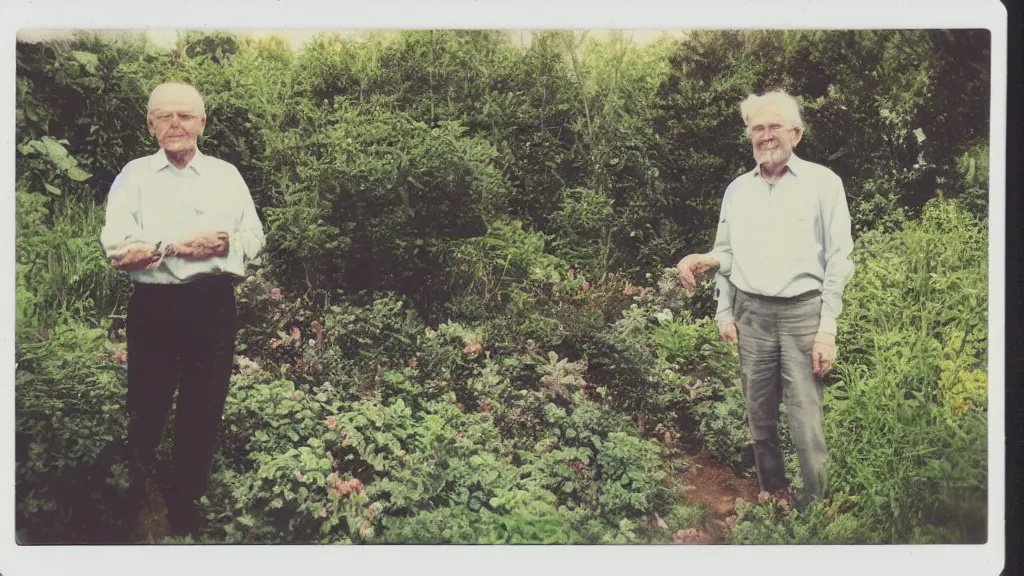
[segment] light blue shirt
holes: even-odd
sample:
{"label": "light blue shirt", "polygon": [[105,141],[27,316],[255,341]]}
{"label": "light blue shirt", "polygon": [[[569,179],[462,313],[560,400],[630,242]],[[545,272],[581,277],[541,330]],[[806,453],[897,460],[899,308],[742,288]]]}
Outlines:
{"label": "light blue shirt", "polygon": [[828,168],[791,155],[786,171],[772,188],[761,175],[759,167],[736,178],[728,187],[724,195],[714,248],[710,253],[719,261],[720,267],[716,275],[717,321],[731,319],[733,301],[736,289],[763,296],[792,297],[814,290],[821,290],[823,303],[819,331],[835,335],[836,320],[843,308],[842,293],[855,272],[850,256],[853,248],[850,216],[842,180]]}
{"label": "light blue shirt", "polygon": [[228,232],[230,249],[226,255],[202,260],[190,260],[174,257],[165,257],[156,269],[129,272],[133,281],[156,284],[183,283],[205,275],[224,274],[245,277],[245,261],[254,258],[263,247],[265,240],[262,226],[248,188],[240,173],[232,164],[197,152],[188,166],[181,171],[171,164],[162,149],[152,155],[131,161],[115,179],[107,199],[106,218],[100,239],[104,250],[108,256],[134,242],[159,243],[162,253],[170,243],[182,241],[193,234],[204,232]]}

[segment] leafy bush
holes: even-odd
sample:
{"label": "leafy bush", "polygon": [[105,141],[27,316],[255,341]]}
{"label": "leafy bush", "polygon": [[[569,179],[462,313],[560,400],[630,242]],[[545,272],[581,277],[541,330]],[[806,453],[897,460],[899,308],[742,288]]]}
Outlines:
{"label": "leafy bush", "polygon": [[[864,237],[855,259],[861,271],[849,288],[848,307],[840,324],[841,344],[846,356],[838,367],[838,379],[830,395],[826,432],[831,444],[830,480],[835,489],[858,495],[858,515],[876,531],[885,532],[889,541],[911,542],[934,537],[922,532],[923,526],[939,526],[956,534],[956,541],[983,539],[986,514],[987,408],[985,385],[987,322],[987,245],[984,225],[951,201],[935,201],[926,206],[921,221],[908,221],[901,232],[890,236],[873,234]],[[871,326],[859,331],[854,326]]]}
{"label": "leafy bush", "polygon": [[118,504],[128,479],[123,459],[127,417],[124,407],[126,362],[123,346],[112,346],[104,329],[86,327],[72,320],[65,320],[30,340],[18,341],[18,362],[15,374],[16,420],[16,485],[19,540],[25,543],[77,543],[94,542],[119,529]]}

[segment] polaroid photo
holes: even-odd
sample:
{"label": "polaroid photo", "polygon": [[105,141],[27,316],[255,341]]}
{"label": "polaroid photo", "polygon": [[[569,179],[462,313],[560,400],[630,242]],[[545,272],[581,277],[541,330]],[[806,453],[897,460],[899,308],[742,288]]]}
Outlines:
{"label": "polaroid photo", "polygon": [[436,1],[351,4],[289,2],[72,5],[22,2],[5,11],[6,161],[13,242],[5,248],[5,346],[14,363],[2,402],[0,574],[279,573],[643,573],[651,570],[778,573],[1000,573],[1004,555],[1004,254],[1007,14],[996,2],[509,3]]}

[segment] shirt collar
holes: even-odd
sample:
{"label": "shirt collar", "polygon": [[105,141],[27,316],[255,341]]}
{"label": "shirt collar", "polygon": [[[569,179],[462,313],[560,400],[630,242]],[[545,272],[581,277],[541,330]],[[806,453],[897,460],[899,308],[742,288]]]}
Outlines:
{"label": "shirt collar", "polygon": [[[157,172],[166,167],[171,165],[163,149],[160,149],[150,157],[150,165],[153,172]],[[203,168],[206,163],[205,157],[198,148],[195,154],[186,169],[190,167],[198,174],[202,174]]]}
{"label": "shirt collar", "polygon": [[[805,161],[797,156],[795,153],[791,153],[786,165],[787,171],[797,177],[802,171]],[[753,168],[751,172],[754,178],[761,177],[760,163]]]}

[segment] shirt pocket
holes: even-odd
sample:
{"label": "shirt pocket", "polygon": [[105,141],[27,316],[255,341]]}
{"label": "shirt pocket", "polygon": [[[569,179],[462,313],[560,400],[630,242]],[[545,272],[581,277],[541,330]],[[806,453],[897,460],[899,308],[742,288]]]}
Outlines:
{"label": "shirt pocket", "polygon": [[191,208],[196,227],[202,231],[225,232],[232,233],[235,229],[238,211],[226,198],[210,197],[205,197],[194,202]]}
{"label": "shirt pocket", "polygon": [[787,208],[787,213],[779,219],[781,225],[778,230],[781,248],[784,252],[784,258],[790,260],[803,261],[814,257],[818,250],[817,218],[816,206],[809,202],[791,203]]}

